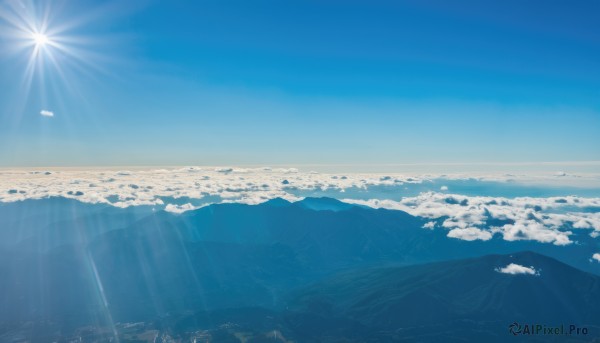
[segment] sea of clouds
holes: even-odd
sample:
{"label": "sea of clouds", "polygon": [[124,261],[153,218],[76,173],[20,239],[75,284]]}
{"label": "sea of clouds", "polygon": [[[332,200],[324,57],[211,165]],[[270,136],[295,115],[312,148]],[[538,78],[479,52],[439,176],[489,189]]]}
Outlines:
{"label": "sea of clouds", "polygon": [[[405,211],[412,215],[430,219],[423,229],[446,229],[448,237],[465,240],[489,240],[496,234],[509,241],[531,240],[558,245],[573,244],[574,230],[583,230],[594,238],[600,236],[600,198],[580,195],[541,196],[473,195],[473,189],[484,189],[490,185],[502,190],[503,185],[514,188],[520,185],[536,185],[536,190],[546,187],[567,187],[577,193],[573,185],[578,185],[583,190],[597,185],[600,178],[596,175],[572,175],[560,172],[549,175],[417,175],[358,173],[337,174],[303,171],[293,168],[273,168],[183,167],[185,168],[112,170],[106,169],[4,170],[0,170],[0,202],[10,202],[51,197],[66,197],[89,203],[103,203],[118,207],[148,206],[174,213],[181,213],[214,203],[234,203],[257,204],[277,197],[296,202],[306,196],[330,196],[346,202],[377,208]],[[470,194],[447,186],[458,180],[466,184]]]}

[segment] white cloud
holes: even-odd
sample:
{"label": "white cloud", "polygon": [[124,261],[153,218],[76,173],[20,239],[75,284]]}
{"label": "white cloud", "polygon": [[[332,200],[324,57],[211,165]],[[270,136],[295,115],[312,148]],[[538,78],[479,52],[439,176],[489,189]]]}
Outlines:
{"label": "white cloud", "polygon": [[40,113],[42,116],[49,117],[54,117],[54,112],[47,110],[41,110]]}
{"label": "white cloud", "polygon": [[592,259],[597,260],[595,261],[600,262],[600,253],[594,253],[592,257]]}
{"label": "white cloud", "polygon": [[448,232],[447,236],[452,238],[456,238],[468,241],[481,240],[486,241],[492,238],[492,234],[488,231],[486,231],[471,227],[462,229],[460,228],[453,229]]}
{"label": "white cloud", "polygon": [[165,207],[165,211],[177,214],[180,214],[184,212],[196,209],[198,209],[191,204],[192,203],[187,203],[183,205],[177,205],[169,204]]}
{"label": "white cloud", "polygon": [[[572,196],[540,198],[522,197],[514,198],[469,196],[431,192],[426,192],[414,197],[407,197],[398,201],[373,199],[367,200],[346,199],[347,202],[365,205],[375,208],[383,208],[404,211],[412,215],[430,219],[444,219],[441,226],[451,231],[450,237],[472,240],[490,238],[496,233],[500,233],[506,241],[531,240],[558,245],[566,245],[574,243],[570,237],[573,233],[572,229],[588,229],[593,230],[590,235],[595,236],[600,230],[600,213],[587,211],[584,209],[600,207],[600,198],[584,198]],[[472,229],[476,229],[486,232],[482,234]]]}
{"label": "white cloud", "polygon": [[504,239],[509,241],[526,240],[534,240],[545,243],[552,243],[556,245],[567,245],[572,243],[568,236],[573,233],[570,231],[560,231],[551,227],[548,227],[541,223],[533,220],[520,220],[513,224],[505,224],[502,228]]}
{"label": "white cloud", "polygon": [[427,223],[423,225],[423,228],[432,229],[434,229],[436,224],[436,222],[432,221],[431,221],[427,222]]}
{"label": "white cloud", "polygon": [[501,268],[497,268],[495,269],[497,272],[514,275],[524,274],[531,275],[536,275],[536,276],[540,275],[538,270],[537,272],[533,266],[529,267],[528,267],[513,263],[511,263],[505,267]]}
{"label": "white cloud", "polygon": [[441,185],[440,190],[446,192],[444,191],[448,191],[448,187],[446,186],[442,186]]}

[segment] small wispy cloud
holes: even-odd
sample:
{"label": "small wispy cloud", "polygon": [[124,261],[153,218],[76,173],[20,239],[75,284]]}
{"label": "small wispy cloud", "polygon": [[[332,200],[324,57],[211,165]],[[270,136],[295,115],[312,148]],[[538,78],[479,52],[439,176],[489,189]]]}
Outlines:
{"label": "small wispy cloud", "polygon": [[514,275],[522,274],[535,275],[539,275],[539,271],[536,271],[534,267],[528,267],[513,263],[511,263],[505,267],[501,268],[497,268],[495,269],[497,272]]}
{"label": "small wispy cloud", "polygon": [[40,113],[42,116],[49,117],[54,117],[54,112],[47,110],[41,110]]}

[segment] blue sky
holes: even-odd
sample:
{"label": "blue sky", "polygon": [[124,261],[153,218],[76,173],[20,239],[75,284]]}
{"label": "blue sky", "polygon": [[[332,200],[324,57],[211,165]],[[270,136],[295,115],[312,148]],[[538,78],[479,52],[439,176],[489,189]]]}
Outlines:
{"label": "blue sky", "polygon": [[[600,160],[600,9],[598,1],[167,1],[160,2],[22,1],[0,2],[0,166],[12,166],[326,164],[364,165],[416,163],[525,163]],[[18,27],[23,18],[39,26],[46,17],[48,39],[61,45],[62,51],[49,44],[41,52],[29,86],[23,86],[28,59],[34,48],[29,35]],[[54,117],[40,116],[41,110],[53,111]]]}

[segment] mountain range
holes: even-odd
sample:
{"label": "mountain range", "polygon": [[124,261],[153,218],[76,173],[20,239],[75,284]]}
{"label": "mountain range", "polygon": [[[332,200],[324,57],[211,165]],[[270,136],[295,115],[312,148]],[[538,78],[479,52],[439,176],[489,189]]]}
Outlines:
{"label": "mountain range", "polygon": [[[508,242],[496,237],[488,241],[465,241],[447,237],[444,229],[424,229],[425,220],[403,212],[358,206],[327,198],[309,198],[293,203],[277,198],[258,205],[215,204],[178,215],[148,207],[117,208],[104,204],[87,204],[59,197],[0,204],[0,339],[45,332],[38,340],[63,337],[84,326],[109,327],[119,322],[150,322],[180,335],[201,328],[228,336],[232,328],[224,329],[220,325],[231,322],[258,337],[277,328],[283,337],[300,341],[383,341],[394,340],[435,341],[445,334],[451,342],[480,336],[499,341],[507,340],[508,323],[537,321],[551,325],[565,323],[581,325],[598,334],[599,264],[588,260],[599,245],[586,234],[577,235],[578,245],[558,246],[529,241]],[[510,275],[497,270],[512,263],[536,268],[540,275]],[[32,324],[49,326],[49,330],[31,329]],[[574,340],[591,338],[568,336]]]}

